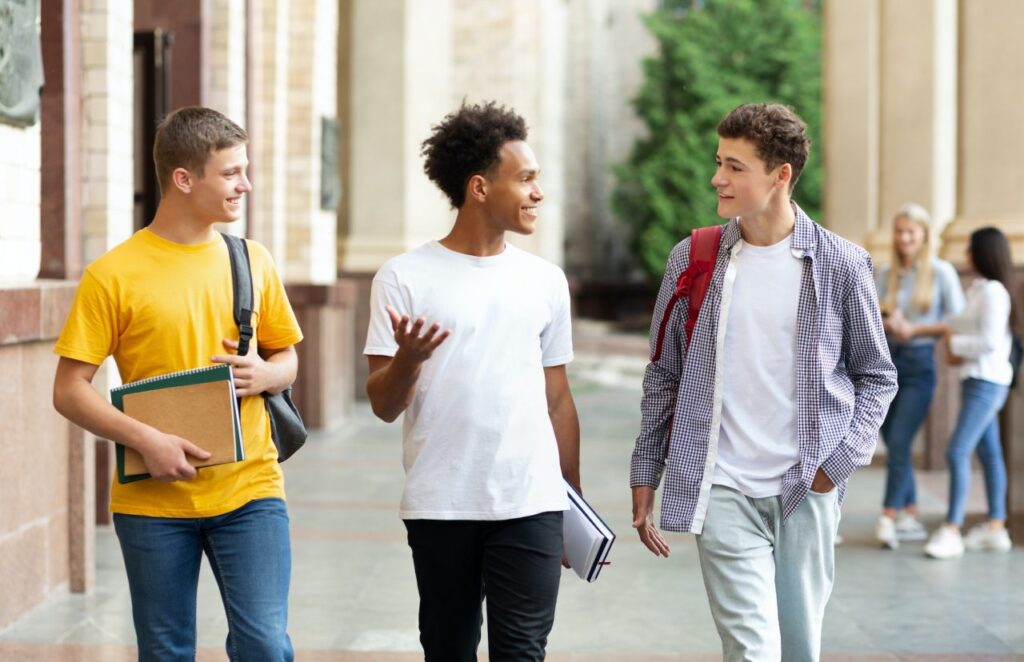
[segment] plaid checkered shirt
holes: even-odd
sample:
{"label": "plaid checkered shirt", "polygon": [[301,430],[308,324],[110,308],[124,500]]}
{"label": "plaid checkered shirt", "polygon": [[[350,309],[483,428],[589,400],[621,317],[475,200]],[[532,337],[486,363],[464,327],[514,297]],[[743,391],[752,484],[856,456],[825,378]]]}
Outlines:
{"label": "plaid checkered shirt", "polygon": [[[897,388],[895,369],[891,361],[881,321],[870,256],[861,248],[816,224],[794,203],[796,220],[790,248],[803,264],[797,315],[797,432],[800,461],[783,474],[781,501],[785,518],[792,514],[806,495],[819,466],[837,486],[843,499],[847,480],[856,467],[869,463],[875,447],[878,431]],[[662,316],[670,315],[659,360],[648,364],[643,381],[642,419],[631,462],[630,485],[657,488],[664,474],[665,484],[661,502],[661,527],[666,530],[701,533],[708,505],[721,423],[723,364],[721,354],[736,268],[733,260],[740,235],[738,219],[732,219],[724,228],[713,274],[688,348],[684,329],[689,312],[685,297],[667,312],[679,275],[688,267],[690,239],[682,240],[670,254],[651,325],[652,357]]]}

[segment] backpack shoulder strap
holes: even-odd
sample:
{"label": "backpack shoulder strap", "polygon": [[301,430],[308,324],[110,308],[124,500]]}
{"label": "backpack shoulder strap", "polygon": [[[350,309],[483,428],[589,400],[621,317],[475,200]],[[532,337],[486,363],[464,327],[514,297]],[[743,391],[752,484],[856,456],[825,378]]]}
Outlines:
{"label": "backpack shoulder strap", "polygon": [[225,233],[220,233],[227,246],[231,264],[233,288],[233,311],[234,319],[239,328],[239,340],[238,355],[247,355],[254,331],[251,325],[253,305],[253,289],[249,254],[245,240]]}
{"label": "backpack shoulder strap", "polygon": [[715,225],[695,229],[691,235],[690,254],[690,265],[688,271],[693,270],[692,281],[689,288],[688,305],[689,312],[686,327],[687,340],[690,339],[710,282],[721,239],[722,225]]}
{"label": "backpack shoulder strap", "polygon": [[723,229],[721,224],[707,227],[696,228],[691,231],[688,266],[678,277],[674,293],[666,306],[660,324],[651,361],[656,362],[660,357],[668,320],[677,302],[685,296],[688,300],[688,317],[685,329],[688,342],[691,336],[714,268]]}

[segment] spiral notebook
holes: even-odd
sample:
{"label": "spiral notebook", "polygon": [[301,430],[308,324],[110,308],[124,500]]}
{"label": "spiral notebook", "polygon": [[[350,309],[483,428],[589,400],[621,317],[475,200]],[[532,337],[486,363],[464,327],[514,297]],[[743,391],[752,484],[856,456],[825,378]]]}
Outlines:
{"label": "spiral notebook", "polygon": [[[212,454],[204,461],[187,455],[190,463],[197,468],[244,460],[244,452],[238,406],[230,365],[221,364],[166,374],[122,385],[110,390],[112,404],[124,413],[163,432],[184,438]],[[123,484],[150,477],[140,454],[133,449],[116,444],[116,459],[118,479]]]}

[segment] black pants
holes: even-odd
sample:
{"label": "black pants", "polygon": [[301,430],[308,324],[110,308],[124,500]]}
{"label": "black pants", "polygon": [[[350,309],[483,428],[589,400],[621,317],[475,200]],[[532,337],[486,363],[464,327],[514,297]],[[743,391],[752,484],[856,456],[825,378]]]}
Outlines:
{"label": "black pants", "polygon": [[508,661],[523,662],[544,660],[548,634],[553,624],[561,570],[562,536],[562,512],[550,512],[512,520],[485,521],[405,520],[412,552],[420,599],[419,612],[420,639],[427,662],[451,662],[474,661],[481,636],[482,604],[486,596],[489,658],[492,662]]}

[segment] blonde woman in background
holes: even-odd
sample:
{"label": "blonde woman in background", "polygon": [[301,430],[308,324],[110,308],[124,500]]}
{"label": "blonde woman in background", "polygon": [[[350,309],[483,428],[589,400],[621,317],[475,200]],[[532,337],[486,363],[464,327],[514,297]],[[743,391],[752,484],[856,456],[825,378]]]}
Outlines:
{"label": "blonde woman in background", "polygon": [[887,477],[882,513],[876,524],[876,537],[884,548],[895,549],[901,540],[924,540],[928,532],[918,518],[915,481],[911,455],[913,440],[929,409],[935,388],[935,343],[945,332],[945,320],[962,312],[964,297],[957,273],[951,264],[933,256],[930,241],[930,219],[927,211],[919,205],[911,203],[901,208],[893,219],[893,263],[876,271],[876,284],[892,361],[896,367],[899,388],[880,431],[888,451]]}

